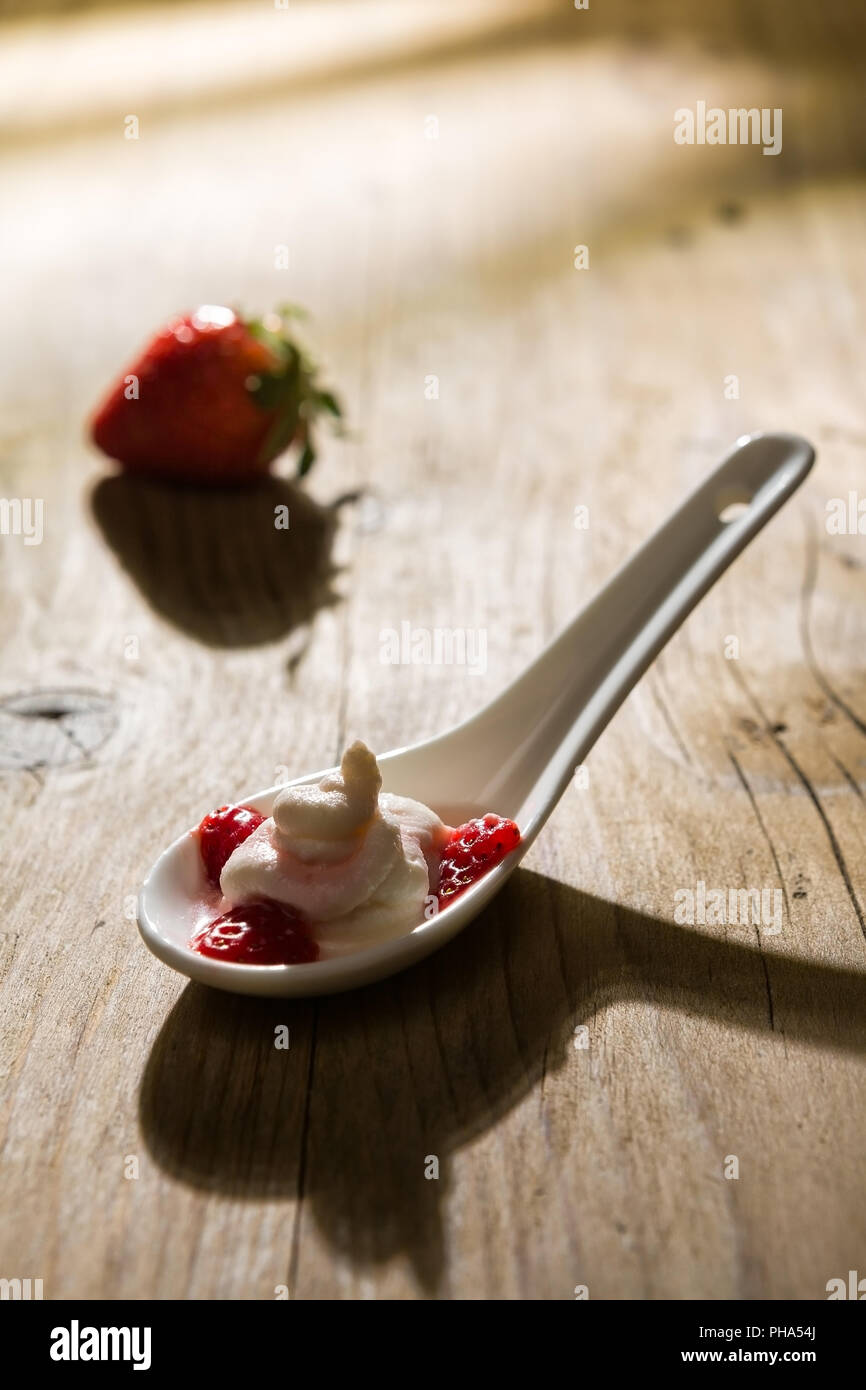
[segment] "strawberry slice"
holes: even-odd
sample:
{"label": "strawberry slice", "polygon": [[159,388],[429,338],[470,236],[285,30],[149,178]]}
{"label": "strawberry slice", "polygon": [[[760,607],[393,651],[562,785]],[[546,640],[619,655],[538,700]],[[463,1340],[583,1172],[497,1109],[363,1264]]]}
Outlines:
{"label": "strawberry slice", "polygon": [[440,907],[446,906],[503,859],[521,842],[519,827],[512,821],[489,813],[482,817],[468,822],[453,830],[445,846],[440,864],[438,899]]}
{"label": "strawberry slice", "polygon": [[315,460],[313,425],[323,412],[339,423],[342,409],[332,393],[319,387],[315,365],[289,334],[288,317],[299,311],[287,309],[259,320],[244,320],[231,309],[207,304],[189,315],[174,317],[157,333],[109,391],[91,419],[91,436],[97,447],[129,471],[171,479],[216,485],[240,483],[267,473],[274,458],[293,445],[298,453],[298,476],[305,474]]}
{"label": "strawberry slice", "polygon": [[208,880],[214,887],[219,888],[222,869],[234,850],[249,837],[265,818],[260,813],[252,808],[240,805],[228,805],[217,809],[204,817],[197,831],[201,856]]}
{"label": "strawberry slice", "polygon": [[208,957],[237,963],[267,965],[307,963],[318,959],[319,947],[311,934],[308,922],[291,907],[266,900],[234,906],[228,913],[201,927],[193,934],[190,944],[194,951]]}

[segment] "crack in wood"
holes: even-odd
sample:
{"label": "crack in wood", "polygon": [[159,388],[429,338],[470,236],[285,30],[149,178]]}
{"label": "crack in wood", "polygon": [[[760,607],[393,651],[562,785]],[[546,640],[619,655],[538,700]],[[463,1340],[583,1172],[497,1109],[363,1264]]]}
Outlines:
{"label": "crack in wood", "polygon": [[0,770],[34,771],[40,768],[65,766],[89,761],[117,729],[118,719],[114,698],[96,692],[62,688],[51,688],[15,694],[0,701]]}

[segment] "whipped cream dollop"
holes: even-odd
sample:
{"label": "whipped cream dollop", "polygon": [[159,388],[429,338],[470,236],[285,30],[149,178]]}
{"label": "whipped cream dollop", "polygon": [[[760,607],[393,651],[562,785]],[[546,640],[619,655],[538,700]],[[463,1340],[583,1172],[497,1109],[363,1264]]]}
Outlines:
{"label": "whipped cream dollop", "polygon": [[382,779],[374,754],[359,740],[343,754],[340,770],[314,784],[283,788],[275,798],[272,814],[232,853],[222,870],[219,887],[231,905],[264,898],[294,906],[310,920],[324,960],[412,930],[423,921],[428,898],[435,896],[441,853],[451,831],[431,809],[414,800],[381,792]]}

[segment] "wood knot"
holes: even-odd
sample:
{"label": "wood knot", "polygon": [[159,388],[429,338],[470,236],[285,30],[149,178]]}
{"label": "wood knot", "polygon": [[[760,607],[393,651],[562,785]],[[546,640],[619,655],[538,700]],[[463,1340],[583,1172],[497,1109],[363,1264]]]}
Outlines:
{"label": "wood knot", "polygon": [[116,729],[118,721],[114,699],[94,692],[71,689],[54,688],[20,693],[0,700],[0,770],[34,770],[39,768],[64,766],[89,760]]}

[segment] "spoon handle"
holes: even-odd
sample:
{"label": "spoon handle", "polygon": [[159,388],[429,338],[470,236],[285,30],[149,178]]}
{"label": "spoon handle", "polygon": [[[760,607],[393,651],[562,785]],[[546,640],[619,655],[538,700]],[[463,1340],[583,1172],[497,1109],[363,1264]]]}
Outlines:
{"label": "spoon handle", "polygon": [[[533,838],[578,766],[636,682],[705,593],[804,480],[815,458],[810,443],[792,434],[758,434],[740,439],[734,449],[511,686],[475,717],[455,731],[470,763],[482,730],[488,754],[479,800],[492,805],[521,805],[525,840]],[[491,776],[490,745],[499,753],[499,768]]]}

